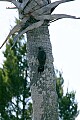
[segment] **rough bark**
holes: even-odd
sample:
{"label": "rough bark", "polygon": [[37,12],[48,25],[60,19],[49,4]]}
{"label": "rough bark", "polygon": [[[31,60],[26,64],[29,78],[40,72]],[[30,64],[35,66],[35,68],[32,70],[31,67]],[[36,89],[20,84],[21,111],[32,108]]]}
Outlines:
{"label": "rough bark", "polygon": [[[58,120],[58,111],[57,100],[56,87],[56,83],[54,69],[53,64],[52,47],[50,41],[50,39],[48,27],[48,23],[44,23],[43,25],[36,29],[32,30],[27,33],[27,37],[28,53],[28,57],[30,69],[31,86],[31,94],[33,102],[33,120]],[[40,47],[41,45],[44,49],[46,53],[46,62],[44,67],[44,71],[40,74],[39,72],[38,74],[38,64],[39,64],[37,59],[38,47]]]}

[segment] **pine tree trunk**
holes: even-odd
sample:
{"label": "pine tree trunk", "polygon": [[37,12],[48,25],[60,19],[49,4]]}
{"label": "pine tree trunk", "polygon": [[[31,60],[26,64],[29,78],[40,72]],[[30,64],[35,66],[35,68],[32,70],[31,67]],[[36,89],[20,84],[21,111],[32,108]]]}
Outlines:
{"label": "pine tree trunk", "polygon": [[[33,120],[58,120],[58,107],[57,102],[56,85],[55,75],[54,71],[53,62],[52,49],[49,36],[48,24],[46,21],[42,26],[38,28],[28,32],[27,35],[28,54],[29,65],[30,69],[31,88],[31,94],[33,102]],[[44,67],[44,71],[40,74],[39,72],[38,74],[38,63],[39,65],[37,58],[38,51],[38,47],[40,47],[41,45],[44,49],[46,53],[46,62]]]}

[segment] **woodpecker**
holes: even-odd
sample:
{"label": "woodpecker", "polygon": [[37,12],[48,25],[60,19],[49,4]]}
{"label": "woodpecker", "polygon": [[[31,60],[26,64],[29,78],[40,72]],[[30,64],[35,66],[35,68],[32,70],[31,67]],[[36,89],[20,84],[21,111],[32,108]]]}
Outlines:
{"label": "woodpecker", "polygon": [[41,45],[39,48],[38,46],[38,53],[37,57],[39,64],[38,69],[38,73],[42,74],[40,73],[44,71],[44,67],[46,60],[46,53]]}

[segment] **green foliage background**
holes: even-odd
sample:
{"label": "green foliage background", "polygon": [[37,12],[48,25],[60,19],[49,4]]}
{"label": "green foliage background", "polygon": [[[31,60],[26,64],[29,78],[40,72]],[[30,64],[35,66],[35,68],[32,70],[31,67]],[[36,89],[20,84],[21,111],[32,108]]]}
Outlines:
{"label": "green foliage background", "polygon": [[[11,48],[13,44],[13,39],[15,35],[11,35],[13,36],[9,39],[9,41],[6,45],[6,50],[3,52],[5,59],[3,63],[3,68],[0,68],[0,119],[3,120],[31,120],[32,114],[32,105],[31,101],[30,84],[29,73],[27,59],[27,50],[26,43],[27,43],[24,38],[24,36],[22,36],[18,42],[15,45],[11,50]],[[68,92],[68,89],[67,92],[64,96],[63,86],[64,80],[60,71],[56,70],[55,69],[56,81],[57,81],[56,88],[58,96],[59,115],[59,117],[63,120],[75,120],[79,112],[77,108],[78,107],[77,103],[75,99],[75,93],[74,91]]]}

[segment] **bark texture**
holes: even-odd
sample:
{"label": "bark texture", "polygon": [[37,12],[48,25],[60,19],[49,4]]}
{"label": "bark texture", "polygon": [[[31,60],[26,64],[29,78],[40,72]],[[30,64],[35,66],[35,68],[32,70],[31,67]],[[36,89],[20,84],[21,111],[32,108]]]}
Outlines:
{"label": "bark texture", "polygon": [[[53,64],[52,47],[50,41],[50,39],[48,27],[48,23],[46,21],[43,25],[36,29],[32,30],[27,33],[27,37],[28,53],[28,57],[30,69],[31,88],[31,94],[33,102],[33,120],[58,120],[58,111],[57,100],[56,87],[56,83],[54,69]],[[37,57],[38,51],[38,47],[40,47],[41,45],[44,49],[46,53],[46,62],[44,67],[44,71],[40,74],[39,72],[38,74],[38,65],[39,65]]]}

